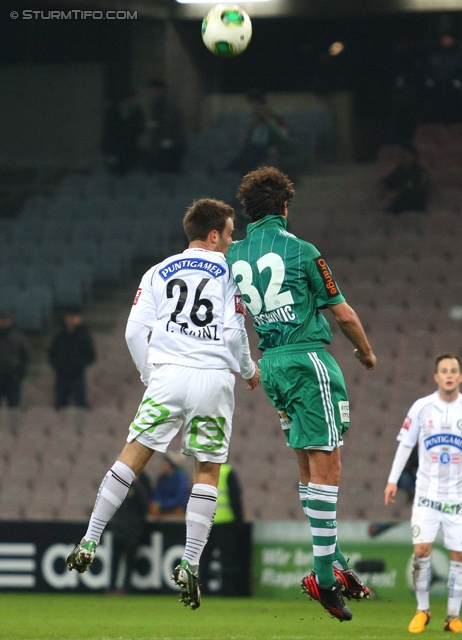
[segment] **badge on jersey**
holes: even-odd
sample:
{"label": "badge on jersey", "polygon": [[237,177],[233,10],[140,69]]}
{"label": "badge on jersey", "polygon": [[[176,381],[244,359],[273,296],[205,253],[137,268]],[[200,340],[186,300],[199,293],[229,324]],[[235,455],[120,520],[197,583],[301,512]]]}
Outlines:
{"label": "badge on jersey", "polygon": [[241,295],[236,295],[234,296],[235,304],[235,309],[236,313],[238,313],[246,317],[246,307]]}
{"label": "badge on jersey", "polygon": [[133,302],[133,306],[137,305],[137,303],[140,297],[142,292],[142,288],[138,288]]}
{"label": "badge on jersey", "polygon": [[407,415],[402,425],[402,429],[407,430],[409,430],[412,422],[412,419],[408,416]]}
{"label": "badge on jersey", "polygon": [[326,290],[327,295],[331,298],[337,296],[339,292],[337,285],[331,274],[326,262],[320,255],[319,257],[314,259],[315,264],[322,279]]}

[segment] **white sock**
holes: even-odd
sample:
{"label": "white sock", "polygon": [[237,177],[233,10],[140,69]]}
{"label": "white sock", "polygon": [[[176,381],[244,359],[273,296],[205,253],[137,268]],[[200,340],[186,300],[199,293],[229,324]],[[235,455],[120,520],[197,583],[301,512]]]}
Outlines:
{"label": "white sock", "polygon": [[95,504],[89,523],[87,531],[84,537],[87,541],[92,540],[99,544],[101,536],[108,522],[120,506],[125,498],[135,476],[134,472],[127,465],[117,460],[104,478],[99,488]]}
{"label": "white sock", "polygon": [[195,484],[192,488],[186,511],[186,544],[183,559],[187,560],[194,571],[198,567],[201,555],[206,543],[212,526],[215,513],[218,494],[217,488],[211,485],[205,484]]}
{"label": "white sock", "polygon": [[431,570],[430,557],[422,558],[416,558],[414,555],[413,566],[413,576],[416,599],[417,599],[417,609],[420,611],[428,611],[430,607],[430,602],[429,598],[430,594]]}
{"label": "white sock", "polygon": [[462,562],[451,561],[450,560],[450,565],[448,581],[448,593],[447,614],[448,618],[454,618],[459,616],[462,600]]}

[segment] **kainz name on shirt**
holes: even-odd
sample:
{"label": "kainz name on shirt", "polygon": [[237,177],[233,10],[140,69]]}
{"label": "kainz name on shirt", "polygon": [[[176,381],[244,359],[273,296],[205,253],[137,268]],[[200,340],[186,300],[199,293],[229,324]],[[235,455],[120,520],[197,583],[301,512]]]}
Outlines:
{"label": "kainz name on shirt", "polygon": [[218,325],[214,324],[209,324],[202,328],[190,329],[186,323],[180,324],[170,321],[169,320],[166,326],[166,330],[171,333],[175,333],[181,335],[198,337],[197,338],[215,341],[219,341],[221,339],[218,335]]}
{"label": "kainz name on shirt", "polygon": [[165,281],[178,272],[184,269],[200,270],[206,272],[213,277],[217,278],[225,274],[226,270],[218,264],[196,259],[180,259],[168,264],[167,266],[160,270],[160,274],[164,281]]}
{"label": "kainz name on shirt", "polygon": [[426,450],[428,450],[434,447],[442,445],[450,445],[462,450],[462,437],[452,434],[435,434],[425,439],[424,443]]}
{"label": "kainz name on shirt", "polygon": [[291,305],[287,305],[273,311],[267,312],[262,313],[254,317],[254,323],[257,325],[261,325],[266,323],[275,322],[288,322],[296,319],[296,316],[293,311]]}

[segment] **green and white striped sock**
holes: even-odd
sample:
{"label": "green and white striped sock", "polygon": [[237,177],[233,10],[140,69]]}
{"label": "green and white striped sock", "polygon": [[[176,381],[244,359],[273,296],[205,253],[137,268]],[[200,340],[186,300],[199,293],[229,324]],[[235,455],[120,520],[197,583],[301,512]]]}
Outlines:
{"label": "green and white striped sock", "polygon": [[307,509],[307,502],[308,484],[304,484],[300,482],[299,485],[299,495],[302,508],[307,518],[308,518]]}
{"label": "green and white striped sock", "polygon": [[326,588],[330,587],[335,581],[333,570],[333,564],[336,552],[337,525],[336,516],[336,510],[338,487],[309,483],[307,488],[306,513],[310,523],[313,540],[314,569],[319,585]]}
{"label": "green and white striped sock", "polygon": [[[349,568],[348,562],[343,555],[337,538],[336,543],[333,565],[337,568],[341,570],[345,570]],[[304,512],[306,516],[309,522],[308,511],[307,512],[308,507],[307,505],[308,499],[308,484],[304,484],[300,482],[299,485],[299,491],[300,501]]]}

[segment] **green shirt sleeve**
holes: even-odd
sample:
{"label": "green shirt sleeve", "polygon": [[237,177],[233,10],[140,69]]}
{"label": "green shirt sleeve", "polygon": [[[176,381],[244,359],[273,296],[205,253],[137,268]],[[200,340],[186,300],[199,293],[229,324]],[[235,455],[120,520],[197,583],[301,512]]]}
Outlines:
{"label": "green shirt sleeve", "polygon": [[339,288],[325,260],[314,246],[304,242],[304,248],[303,253],[308,281],[310,289],[316,300],[318,308],[324,307],[328,304],[338,304],[345,301],[344,297],[341,293]]}

